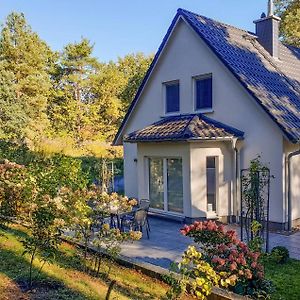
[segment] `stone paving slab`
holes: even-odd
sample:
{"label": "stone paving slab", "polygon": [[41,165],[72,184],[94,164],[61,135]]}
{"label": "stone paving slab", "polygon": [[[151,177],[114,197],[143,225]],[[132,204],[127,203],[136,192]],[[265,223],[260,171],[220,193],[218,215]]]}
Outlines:
{"label": "stone paving slab", "polygon": [[[180,230],[183,226],[183,224],[179,222],[153,217],[149,218],[151,232],[150,233],[150,237],[148,240],[145,233],[140,241],[132,243],[127,243],[122,246],[122,255],[138,260],[137,261],[147,262],[164,268],[169,268],[170,264],[175,261],[180,261],[182,254],[189,245],[192,244],[192,239],[181,235]],[[300,233],[298,232],[288,236],[275,233],[270,233],[270,250],[275,246],[284,246],[289,249],[291,258],[300,259]],[[231,229],[237,230],[239,235],[239,226],[230,226]]]}

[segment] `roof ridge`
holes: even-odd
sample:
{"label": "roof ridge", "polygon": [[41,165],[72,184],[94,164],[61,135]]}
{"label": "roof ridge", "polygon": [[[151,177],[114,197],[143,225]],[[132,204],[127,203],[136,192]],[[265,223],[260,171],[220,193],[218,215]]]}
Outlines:
{"label": "roof ridge", "polygon": [[178,13],[182,12],[185,13],[189,13],[201,18],[202,18],[218,23],[218,24],[238,30],[244,32],[244,33],[256,36],[256,34],[245,29],[240,28],[224,22],[211,18],[205,16],[188,10],[181,8],[180,7],[177,11]]}
{"label": "roof ridge", "polygon": [[192,134],[192,131],[190,130],[190,126],[193,121],[195,121],[195,117],[198,117],[199,120],[199,118],[196,114],[192,115],[194,114],[190,114],[186,116],[191,118],[190,119],[185,127],[183,131],[183,135],[184,137],[189,136],[189,138]]}

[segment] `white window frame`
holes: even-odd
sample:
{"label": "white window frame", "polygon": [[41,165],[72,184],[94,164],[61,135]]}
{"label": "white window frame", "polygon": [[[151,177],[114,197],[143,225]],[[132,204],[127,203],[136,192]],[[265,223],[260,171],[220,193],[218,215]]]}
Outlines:
{"label": "white window frame", "polygon": [[[211,73],[205,73],[207,74],[197,75],[192,77],[192,96],[193,108],[195,112],[200,113],[212,113],[214,112],[213,107],[214,101],[213,97],[214,93],[213,92],[214,88],[213,84],[214,86],[213,74]],[[204,79],[208,79],[206,78],[211,78],[212,80],[212,106],[211,108],[197,109],[197,101],[196,82],[199,80]]]}
{"label": "white window frame", "polygon": [[[166,116],[179,115],[181,110],[181,94],[180,96],[181,91],[180,84],[180,80],[178,79],[174,80],[172,80],[164,82],[162,82],[162,91],[163,97],[162,95],[163,103],[163,115]],[[166,91],[166,87],[169,86],[174,85],[177,84],[179,85],[179,110],[175,112],[167,112],[167,107],[166,100],[167,102]]]}
{"label": "white window frame", "polygon": [[[168,178],[167,160],[170,159],[180,159],[182,162],[182,177],[184,176],[183,159],[182,157],[178,156],[173,156],[167,157],[163,156],[156,156],[153,155],[145,157],[145,161],[146,171],[147,176],[145,177],[146,181],[147,191],[149,201],[150,199],[150,191],[149,184],[150,180],[149,167],[150,167],[149,163],[149,159],[153,158],[154,159],[162,159],[163,161],[163,173],[164,193],[164,208],[163,210],[152,208],[150,208],[151,211],[159,213],[164,213],[169,215],[180,216],[184,216],[185,209],[184,196],[183,197],[182,201],[183,201],[182,205],[183,211],[182,213],[173,212],[168,210],[168,192],[167,188],[168,184]],[[182,179],[182,186],[184,183],[184,179]],[[184,188],[183,186],[183,190],[184,192]]]}
{"label": "white window frame", "polygon": [[[216,210],[214,211],[211,212],[216,214],[217,215],[218,215],[219,209],[219,181],[220,183],[219,174],[219,167],[220,159],[218,155],[207,155],[206,158],[206,162],[208,157],[214,157],[215,159],[215,181],[216,189],[215,194]],[[208,204],[207,193],[207,181],[206,183],[206,211],[208,212]],[[206,178],[205,181],[207,179],[207,175],[206,173]],[[207,165],[206,167],[206,171],[207,173]]]}

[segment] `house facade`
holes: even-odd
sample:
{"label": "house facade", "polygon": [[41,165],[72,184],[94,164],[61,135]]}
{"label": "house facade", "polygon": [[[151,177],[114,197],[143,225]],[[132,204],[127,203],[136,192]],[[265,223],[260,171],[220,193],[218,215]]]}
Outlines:
{"label": "house facade", "polygon": [[114,140],[114,145],[124,145],[124,154],[125,192],[127,196],[150,200],[151,208],[154,212],[171,216],[184,217],[188,219],[215,218],[229,222],[240,215],[240,170],[248,168],[251,160],[260,154],[261,161],[267,163],[273,176],[270,188],[270,219],[277,227],[285,228],[300,219],[300,157],[298,153],[300,138],[300,49],[283,45],[278,38],[279,19],[270,12],[255,22],[256,30],[255,34],[221,23],[185,10],[179,9],[134,99]]}

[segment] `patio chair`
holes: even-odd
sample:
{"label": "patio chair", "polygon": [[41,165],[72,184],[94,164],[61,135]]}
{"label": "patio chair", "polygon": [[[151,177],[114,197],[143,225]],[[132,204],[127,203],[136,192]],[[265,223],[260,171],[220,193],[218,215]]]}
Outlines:
{"label": "patio chair", "polygon": [[148,214],[150,206],[150,200],[146,199],[142,199],[139,201],[139,205],[140,209],[144,209],[147,213],[147,216],[146,221],[148,226],[149,232],[151,231],[148,217]]}
{"label": "patio chair", "polygon": [[149,240],[149,229],[147,221],[147,211],[143,209],[138,209],[140,210],[135,211],[133,220],[127,219],[123,219],[122,222],[122,228],[124,231],[125,227],[127,227],[131,230],[138,230],[142,232],[143,232],[143,227],[147,228],[146,229],[147,237]]}

